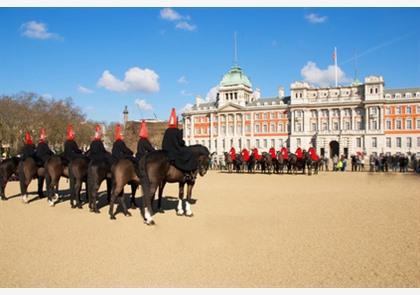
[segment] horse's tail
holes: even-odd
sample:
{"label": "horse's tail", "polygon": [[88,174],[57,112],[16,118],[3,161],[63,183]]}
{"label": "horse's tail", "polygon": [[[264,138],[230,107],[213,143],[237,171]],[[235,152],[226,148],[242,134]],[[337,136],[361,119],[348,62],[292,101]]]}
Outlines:
{"label": "horse's tail", "polygon": [[140,184],[142,185],[143,193],[144,197],[150,190],[150,180],[148,176],[147,169],[147,164],[146,162],[147,154],[140,159],[139,164],[139,170]]}
{"label": "horse's tail", "polygon": [[19,163],[18,168],[18,174],[19,182],[20,186],[21,194],[22,195],[26,194],[27,187],[26,186],[26,179],[24,171],[24,160],[23,160]]}

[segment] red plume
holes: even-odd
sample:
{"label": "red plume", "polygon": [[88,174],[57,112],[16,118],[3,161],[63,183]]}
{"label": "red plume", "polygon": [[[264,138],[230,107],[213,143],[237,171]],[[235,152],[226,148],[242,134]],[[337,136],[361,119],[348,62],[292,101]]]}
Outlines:
{"label": "red plume", "polygon": [[99,124],[98,123],[95,127],[95,135],[94,140],[96,140],[100,141],[101,139],[101,128]]}
{"label": "red plume", "polygon": [[74,140],[75,134],[73,130],[73,127],[70,123],[67,127],[67,140]]}
{"label": "red plume", "polygon": [[46,140],[46,133],[45,128],[41,128],[40,133],[40,138],[39,142],[45,142]]}
{"label": "red plume", "polygon": [[168,126],[170,128],[177,128],[177,120],[175,108],[172,108]]}
{"label": "red plume", "polygon": [[115,127],[115,141],[123,140],[123,137],[121,131],[121,125],[119,124],[118,123]]}
{"label": "red plume", "polygon": [[25,134],[25,143],[30,145],[34,144],[33,143],[30,133],[27,131]]}
{"label": "red plume", "polygon": [[148,137],[148,130],[146,124],[147,123],[143,120],[141,123],[140,131],[139,132],[139,136],[140,138],[144,138],[147,139]]}

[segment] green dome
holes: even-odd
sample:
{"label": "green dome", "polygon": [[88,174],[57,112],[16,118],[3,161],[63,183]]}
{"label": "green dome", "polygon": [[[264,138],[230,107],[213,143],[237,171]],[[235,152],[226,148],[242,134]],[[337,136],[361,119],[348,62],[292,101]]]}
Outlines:
{"label": "green dome", "polygon": [[251,82],[250,81],[239,66],[235,65],[229,71],[229,72],[224,75],[222,81],[220,82],[220,86],[226,86],[237,85],[242,84],[252,88]]}

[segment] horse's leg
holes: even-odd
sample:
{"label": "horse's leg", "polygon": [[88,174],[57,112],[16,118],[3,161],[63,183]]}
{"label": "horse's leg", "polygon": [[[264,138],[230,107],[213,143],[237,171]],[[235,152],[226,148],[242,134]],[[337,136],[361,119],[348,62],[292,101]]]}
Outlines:
{"label": "horse's leg", "polygon": [[137,207],[135,200],[135,196],[138,185],[136,184],[131,184],[131,209],[136,209]]}
{"label": "horse's leg", "polygon": [[119,197],[119,201],[121,206],[122,206],[124,215],[127,216],[132,216],[130,212],[128,211],[125,201],[124,194],[122,191]]}
{"label": "horse's leg", "polygon": [[164,188],[166,184],[165,180],[164,182],[163,180],[162,182],[159,186],[158,197],[158,210],[160,213],[164,213],[163,209],[162,208],[162,196]]}
{"label": "horse's leg", "polygon": [[182,215],[184,214],[183,205],[184,189],[185,183],[181,182],[179,184],[179,197],[177,209],[177,215],[181,216]]}
{"label": "horse's leg", "polygon": [[75,186],[75,195],[76,207],[80,209],[82,209],[81,201],[80,197],[82,184],[82,180],[80,179],[76,179]]}
{"label": "horse's leg", "polygon": [[75,208],[74,201],[75,203],[74,196],[75,180],[73,176],[71,175],[69,175],[69,181],[70,197],[70,202],[71,208]]}
{"label": "horse's leg", "polygon": [[26,177],[23,165],[23,162],[20,163],[19,172],[19,178],[21,193],[22,197],[22,201],[26,204],[28,204],[28,199],[27,188],[30,182],[30,181],[26,180]]}
{"label": "horse's leg", "polygon": [[187,199],[185,205],[186,210],[185,215],[188,217],[192,217],[193,215],[193,213],[191,209],[191,203],[192,191],[194,184],[195,183],[189,183],[187,187]]}
{"label": "horse's leg", "polygon": [[2,176],[4,177],[1,177],[0,182],[0,196],[1,200],[7,200],[6,196],[5,195],[5,188],[7,183],[7,179],[6,176]]}
{"label": "horse's leg", "polygon": [[153,183],[150,183],[150,188],[144,192],[144,215],[145,223],[148,225],[154,225],[155,223],[152,217],[153,213],[152,206],[152,202],[155,195],[157,188],[158,190],[158,185]]}
{"label": "horse's leg", "polygon": [[107,192],[107,200],[109,204],[111,198],[112,184],[112,179],[110,178],[106,178]]}
{"label": "horse's leg", "polygon": [[116,183],[114,183],[114,186],[112,190],[110,201],[109,212],[110,218],[111,220],[115,220],[114,208],[114,204],[117,198],[123,191],[123,187],[120,185]]}
{"label": "horse's leg", "polygon": [[43,198],[44,198],[43,190],[43,186],[45,177],[39,176],[38,177],[38,195],[40,199]]}

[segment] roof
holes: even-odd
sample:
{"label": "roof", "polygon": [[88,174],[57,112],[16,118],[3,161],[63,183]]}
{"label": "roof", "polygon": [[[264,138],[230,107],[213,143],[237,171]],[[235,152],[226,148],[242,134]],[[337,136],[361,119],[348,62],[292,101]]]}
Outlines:
{"label": "roof", "polygon": [[286,97],[282,97],[282,98],[277,97],[267,98],[263,98],[259,99],[247,104],[246,106],[257,106],[259,103],[259,106],[263,106],[266,102],[268,106],[269,105],[272,105],[273,101],[274,102],[277,104],[283,103],[284,105],[288,104],[290,100],[290,96]]}
{"label": "roof", "polygon": [[234,65],[223,77],[222,80],[219,85],[222,86],[241,85],[245,85],[251,88],[252,88],[251,82],[250,81],[243,71],[238,65]]}
{"label": "roof", "polygon": [[420,92],[420,88],[400,88],[398,89],[385,89],[384,92],[386,94],[392,94],[401,93],[401,94],[409,92],[408,93],[413,93]]}

